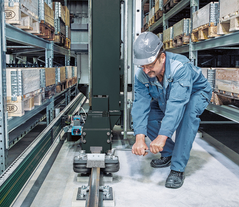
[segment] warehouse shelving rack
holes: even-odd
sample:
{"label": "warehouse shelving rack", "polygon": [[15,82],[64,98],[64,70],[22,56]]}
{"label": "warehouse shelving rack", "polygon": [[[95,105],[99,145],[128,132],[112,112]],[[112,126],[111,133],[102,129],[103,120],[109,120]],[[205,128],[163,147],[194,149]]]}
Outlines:
{"label": "warehouse shelving rack", "polygon": [[[7,164],[7,160],[8,150],[12,145],[18,141],[21,136],[20,133],[12,138],[9,139],[9,133],[13,131],[25,123],[25,132],[29,130],[35,126],[38,122],[46,118],[48,124],[52,121],[54,112],[54,101],[60,97],[65,100],[65,104],[70,102],[70,97],[73,93],[75,96],[77,92],[75,85],[58,94],[45,102],[41,106],[37,106],[32,110],[27,112],[21,117],[15,117],[7,118],[6,105],[6,73],[5,75],[6,67],[6,52],[8,47],[7,42],[16,44],[20,48],[29,48],[25,54],[24,52],[24,57],[32,53],[30,52],[37,52],[42,53],[45,58],[45,67],[53,67],[53,60],[55,55],[59,55],[65,57],[65,66],[71,65],[70,64],[71,57],[75,58],[75,64],[76,62],[76,56],[75,52],[64,48],[57,45],[52,41],[48,41],[42,38],[36,36],[13,26],[9,24],[5,23],[4,6],[4,1],[1,1],[0,8],[0,46],[1,50],[0,83],[0,89],[1,87],[0,96],[0,162],[0,175],[6,168]],[[40,111],[46,110],[46,115],[40,115]],[[26,126],[27,120],[29,124]]]}
{"label": "warehouse shelving rack", "polygon": [[[201,51],[211,49],[235,49],[235,47],[231,48],[231,46],[239,45],[239,32],[233,32],[233,33],[222,36],[217,37],[199,42],[191,42],[187,45],[170,49],[166,51],[182,54],[188,54],[191,61],[196,65],[198,60],[198,51]],[[161,26],[164,30],[168,28],[168,20],[177,14],[189,5],[190,5],[190,15],[191,19],[194,12],[198,10],[199,6],[199,0],[182,0],[165,14],[156,22],[152,26],[148,28],[148,31],[154,32],[157,28]],[[239,123],[239,109],[227,106],[221,106],[215,105],[210,103],[206,109],[214,113],[224,117],[235,122]],[[149,6],[153,7],[152,6],[152,0],[142,0],[142,9],[144,4],[149,1]]]}

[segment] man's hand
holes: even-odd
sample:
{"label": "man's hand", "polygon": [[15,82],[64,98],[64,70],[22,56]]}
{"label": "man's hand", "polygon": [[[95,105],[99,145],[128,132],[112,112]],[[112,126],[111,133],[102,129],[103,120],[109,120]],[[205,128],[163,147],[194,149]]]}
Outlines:
{"label": "man's hand", "polygon": [[163,146],[164,148],[167,138],[167,136],[162,135],[158,135],[155,140],[152,141],[150,145],[150,151],[154,154],[158,153],[159,152],[163,151]]}
{"label": "man's hand", "polygon": [[143,134],[137,134],[136,137],[136,141],[132,148],[132,153],[138,155],[142,155],[144,156],[148,154],[148,153],[144,151],[149,149],[148,148],[148,147],[145,142],[145,135]]}

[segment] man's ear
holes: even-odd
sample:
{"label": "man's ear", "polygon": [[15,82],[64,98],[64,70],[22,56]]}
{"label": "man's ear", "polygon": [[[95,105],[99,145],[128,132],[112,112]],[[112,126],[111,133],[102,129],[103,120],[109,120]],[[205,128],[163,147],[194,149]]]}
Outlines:
{"label": "man's ear", "polygon": [[166,59],[166,57],[165,53],[162,53],[160,57],[161,61],[160,59],[160,62],[165,63]]}

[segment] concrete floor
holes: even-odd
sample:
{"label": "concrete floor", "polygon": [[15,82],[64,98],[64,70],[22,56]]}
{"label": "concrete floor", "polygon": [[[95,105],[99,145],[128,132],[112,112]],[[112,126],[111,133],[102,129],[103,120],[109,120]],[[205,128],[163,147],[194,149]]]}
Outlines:
{"label": "concrete floor", "polygon": [[[216,149],[200,138],[196,138],[191,152],[191,156],[185,172],[186,177],[183,186],[178,189],[168,189],[164,187],[166,179],[170,171],[169,167],[161,169],[155,169],[150,167],[150,162],[152,158],[159,157],[159,155],[148,154],[147,156],[141,157],[134,155],[129,151],[116,151],[120,161],[120,170],[113,174],[113,183],[105,183],[113,188],[115,195],[115,207],[148,207],[156,207],[160,206],[167,207],[239,207],[239,166],[233,162]],[[44,182],[30,207],[37,207],[41,206],[48,207],[71,207],[74,193],[77,188],[86,183],[80,183],[76,181],[77,174],[73,172],[72,165],[74,157],[79,149],[77,145],[69,142],[65,142]],[[38,177],[41,170],[47,161],[43,161],[16,201],[14,207],[24,206],[22,204]],[[113,146],[119,146],[122,142],[116,141]],[[53,146],[51,151],[55,150]]]}

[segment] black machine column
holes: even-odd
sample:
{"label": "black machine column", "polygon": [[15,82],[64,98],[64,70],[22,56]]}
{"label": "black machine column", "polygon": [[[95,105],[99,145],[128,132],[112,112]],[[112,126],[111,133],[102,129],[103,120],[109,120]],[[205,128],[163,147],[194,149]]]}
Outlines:
{"label": "black machine column", "polygon": [[120,46],[121,40],[120,38],[121,32],[120,12],[121,0],[92,0],[91,10],[92,14],[91,22],[92,42],[91,54],[92,59],[91,88],[90,100],[91,106],[83,131],[83,140],[82,149],[89,153],[91,146],[102,146],[102,152],[106,152],[111,149],[111,135],[112,129],[116,122],[120,120],[121,112],[120,110],[123,109],[123,97],[120,96]]}

